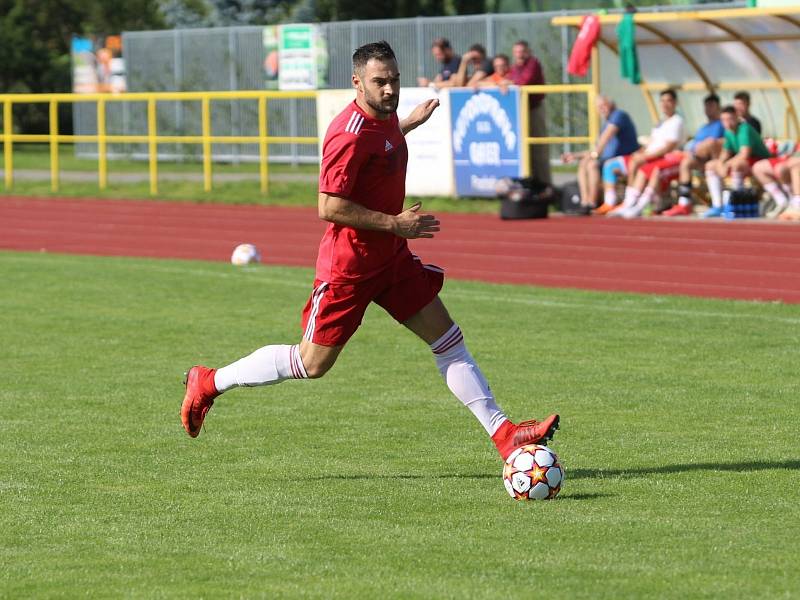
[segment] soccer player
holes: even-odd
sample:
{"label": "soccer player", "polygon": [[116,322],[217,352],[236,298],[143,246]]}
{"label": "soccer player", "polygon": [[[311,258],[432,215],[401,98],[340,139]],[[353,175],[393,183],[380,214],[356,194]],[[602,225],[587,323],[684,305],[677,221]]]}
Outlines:
{"label": "soccer player", "polygon": [[750,174],[752,166],[760,160],[770,157],[770,153],[757,131],[746,121],[740,118],[733,106],[726,106],[721,112],[721,120],[725,130],[723,148],[719,158],[707,162],[705,173],[707,185],[712,202],[712,207],[701,216],[705,218],[722,216],[725,209],[723,205],[723,180],[730,174],[731,179],[734,190],[739,190],[743,188],[744,178]]}
{"label": "soccer player", "polygon": [[660,93],[660,107],[664,118],[651,132],[649,142],[645,148],[641,149],[620,161],[610,160],[608,169],[627,171],[628,182],[623,203],[607,213],[607,216],[633,218],[640,216],[652,199],[661,183],[677,175],[683,154],[678,150],[685,138],[684,120],[677,112],[677,96],[674,90],[666,89]]}
{"label": "soccer player", "polygon": [[[793,156],[783,156],[763,159],[755,163],[752,168],[752,173],[774,200],[775,206],[764,215],[768,218],[786,220],[798,220],[800,216],[800,152]],[[794,192],[790,191],[790,187],[794,188]],[[793,169],[797,173],[792,173]]]}
{"label": "soccer player", "polygon": [[194,365],[188,372],[180,417],[189,436],[196,437],[216,396],[234,387],[270,385],[289,379],[321,378],[332,366],[349,338],[355,333],[370,302],[375,302],[429,345],[433,358],[449,389],[480,421],[503,459],[522,444],[547,442],[558,428],[559,416],[554,414],[541,422],[530,420],[514,425],[499,408],[483,374],[467,348],[460,328],[454,323],[438,295],[444,279],[442,268],[424,264],[409,249],[406,239],[431,238],[439,229],[439,221],[433,216],[420,212],[420,202],[403,210],[408,152],[404,135],[426,121],[438,105],[438,100],[429,100],[417,106],[405,120],[399,120],[396,112],[399,98],[400,76],[395,55],[386,41],[363,45],[354,52],[352,81],[357,97],[333,120],[324,138],[318,200],[319,217],[329,222],[319,248],[314,288],[302,314],[302,339],[295,345],[268,345],[219,370]]}
{"label": "soccer player", "polygon": [[685,151],[679,167],[678,203],[661,214],[670,217],[679,216],[690,216],[692,212],[692,170],[700,168],[710,160],[718,157],[721,152],[725,131],[720,119],[721,109],[719,96],[712,93],[704,98],[704,111],[708,121],[699,128],[694,137],[685,147]]}

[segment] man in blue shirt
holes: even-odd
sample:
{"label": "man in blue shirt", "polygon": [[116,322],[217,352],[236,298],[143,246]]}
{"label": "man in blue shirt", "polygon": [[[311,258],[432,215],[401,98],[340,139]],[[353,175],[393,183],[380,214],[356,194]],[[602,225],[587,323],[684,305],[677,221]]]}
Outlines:
{"label": "man in blue shirt", "polygon": [[690,216],[692,212],[691,190],[692,182],[692,171],[703,167],[709,160],[716,159],[721,152],[725,131],[720,119],[721,110],[720,99],[716,94],[711,93],[704,100],[704,111],[708,120],[706,124],[700,127],[692,140],[686,144],[684,156],[680,164],[679,177],[679,199],[678,204],[663,212],[661,216]]}
{"label": "man in blue shirt", "polygon": [[430,85],[437,87],[445,87],[451,85],[450,79],[458,72],[461,61],[461,56],[455,54],[449,40],[445,38],[437,38],[432,42],[431,49],[433,57],[440,66],[440,71],[433,80],[423,77],[418,77],[418,85],[422,87],[426,87]]}
{"label": "man in blue shirt", "polygon": [[606,161],[613,157],[630,154],[639,149],[639,145],[635,126],[629,115],[624,111],[618,108],[612,100],[606,96],[600,95],[597,99],[597,109],[604,122],[594,150],[577,153],[566,153],[562,155],[562,161],[567,164],[578,161],[578,179],[582,206],[595,207],[600,191],[600,171]]}

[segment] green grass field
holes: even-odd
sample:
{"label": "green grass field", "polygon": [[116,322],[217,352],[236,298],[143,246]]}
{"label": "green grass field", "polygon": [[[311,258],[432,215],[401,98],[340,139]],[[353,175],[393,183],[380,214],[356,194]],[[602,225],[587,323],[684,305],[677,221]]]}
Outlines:
{"label": "green grass field", "polygon": [[550,503],[514,503],[501,485],[501,461],[476,420],[446,389],[425,346],[379,310],[373,309],[331,373],[321,380],[233,391],[218,400],[199,439],[191,440],[181,429],[182,370],[197,361],[220,366],[266,343],[291,343],[299,338],[299,312],[311,288],[311,270],[267,267],[240,269],[220,263],[118,259],[0,252],[3,383],[0,394],[0,597],[45,597],[578,598],[791,598],[800,588],[798,402],[797,349],[800,338],[800,306],[554,290],[448,281],[443,296],[504,408],[516,420],[560,411],[563,425],[553,444],[568,472],[560,497]]}

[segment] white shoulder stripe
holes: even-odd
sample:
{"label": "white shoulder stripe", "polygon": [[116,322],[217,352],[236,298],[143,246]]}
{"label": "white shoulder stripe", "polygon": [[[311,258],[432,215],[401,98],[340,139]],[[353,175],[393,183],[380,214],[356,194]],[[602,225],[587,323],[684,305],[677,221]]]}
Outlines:
{"label": "white shoulder stripe", "polygon": [[345,126],[345,131],[352,133],[357,135],[360,131],[364,121],[364,117],[358,113],[359,112],[354,111],[351,116],[346,127]]}
{"label": "white shoulder stripe", "polygon": [[345,128],[345,131],[351,131],[351,128],[354,122],[358,116],[359,116],[357,112],[354,111],[351,116]]}

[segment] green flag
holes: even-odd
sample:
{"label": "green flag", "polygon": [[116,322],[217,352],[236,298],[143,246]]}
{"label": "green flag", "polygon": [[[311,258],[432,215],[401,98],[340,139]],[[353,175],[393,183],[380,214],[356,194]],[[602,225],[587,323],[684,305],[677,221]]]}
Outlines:
{"label": "green flag", "polygon": [[621,74],[623,78],[630,79],[632,83],[639,84],[641,81],[635,38],[634,14],[629,12],[624,14],[622,19],[617,28],[619,56],[620,58]]}

